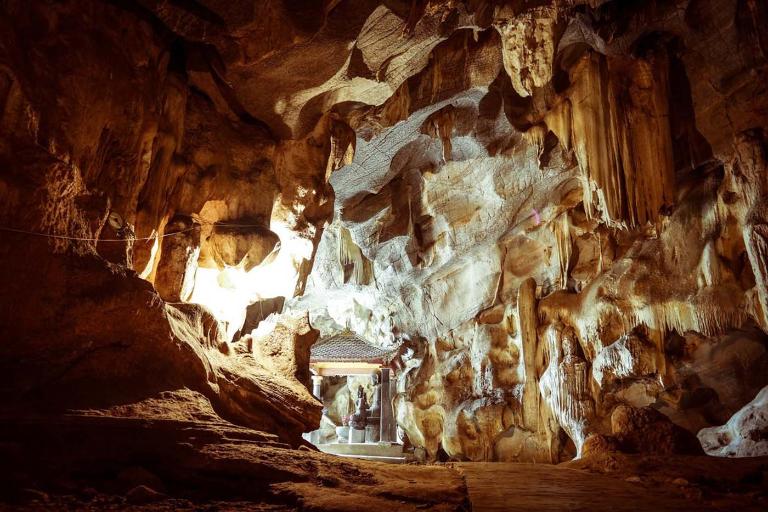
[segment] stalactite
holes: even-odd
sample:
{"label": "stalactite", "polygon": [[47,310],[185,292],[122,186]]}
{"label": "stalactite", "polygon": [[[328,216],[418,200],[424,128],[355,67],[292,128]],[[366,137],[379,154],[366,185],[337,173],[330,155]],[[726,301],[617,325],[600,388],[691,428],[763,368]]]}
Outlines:
{"label": "stalactite", "polygon": [[330,121],[330,146],[325,175],[325,181],[327,182],[333,172],[344,166],[352,163],[354,156],[356,137],[356,133],[345,123],[332,117]]}
{"label": "stalactite", "polygon": [[450,105],[439,110],[427,118],[424,123],[421,132],[434,138],[439,138],[442,144],[443,160],[447,162],[451,160],[452,146],[451,138],[455,121],[455,112],[454,107]]}
{"label": "stalactite", "polygon": [[497,22],[496,27],[502,38],[502,52],[504,67],[511,80],[513,88],[522,97],[529,97],[536,88],[544,85],[551,79],[558,30],[559,12],[557,8],[549,7],[536,8],[521,14],[516,13],[510,6],[499,8],[496,14]]}
{"label": "stalactite", "polygon": [[557,247],[560,272],[560,288],[563,289],[567,288],[568,278],[568,270],[570,262],[570,258],[572,253],[572,243],[570,233],[570,221],[567,213],[563,213],[556,219],[552,223],[550,227],[555,237]]}
{"label": "stalactite", "polygon": [[342,270],[342,282],[351,282],[361,285],[366,285],[372,283],[373,271],[371,263],[363,254],[361,250],[353,240],[348,229],[340,226],[339,231],[338,254],[338,260]]}
{"label": "stalactite", "polygon": [[705,246],[699,262],[697,276],[697,284],[699,288],[711,287],[720,283],[721,279],[721,272],[714,241],[710,240]]}
{"label": "stalactite", "polygon": [[613,96],[612,113],[615,119],[613,125],[618,131],[618,145],[621,161],[621,168],[625,190],[627,215],[626,220],[632,225],[642,225],[647,222],[656,223],[661,207],[673,204],[675,200],[674,161],[669,121],[668,78],[669,63],[664,53],[660,52],[648,59],[635,59],[628,61],[613,59],[609,60],[609,70]]}
{"label": "stalactite", "polygon": [[548,131],[547,125],[541,124],[536,124],[523,133],[525,140],[536,148],[539,166],[541,168],[541,159],[544,149],[545,141]]}
{"label": "stalactite", "polygon": [[758,319],[764,329],[768,329],[768,225],[764,223],[752,224],[745,226],[743,235],[746,243],[748,256],[756,279],[756,286],[759,304],[763,314]]}
{"label": "stalactite", "polygon": [[[622,218],[621,184],[617,181],[620,177],[614,170],[618,166],[616,142],[610,113],[609,88],[605,59],[601,54],[589,53],[578,64],[573,72],[573,86],[569,93],[572,109],[571,138],[579,167],[584,180],[584,206],[588,217],[594,216],[596,207],[600,206],[603,210],[603,218],[607,221],[616,220]],[[590,180],[598,186],[598,196],[596,199]]]}
{"label": "stalactite", "polygon": [[[668,62],[663,54],[653,56],[648,59],[630,59],[610,58],[591,52],[580,61],[573,72],[573,85],[568,93],[572,107],[572,116],[570,137],[584,181],[584,206],[588,216],[592,217],[599,206],[604,222],[634,226],[657,221],[661,208],[674,202],[674,164],[669,122],[668,77]],[[562,124],[567,118],[564,111],[550,114],[547,120],[555,133],[563,130]]]}
{"label": "stalactite", "polygon": [[560,102],[549,110],[544,117],[544,121],[550,131],[552,131],[558,139],[562,147],[567,151],[572,150],[572,139],[571,134],[572,128],[572,109],[570,100],[564,97]]}
{"label": "stalactite", "polygon": [[747,315],[743,305],[739,303],[725,304],[719,301],[695,300],[689,300],[684,301],[672,300],[663,303],[649,305],[643,308],[624,312],[625,328],[626,333],[637,327],[643,325],[662,333],[696,331],[708,336],[713,336],[721,334],[729,329],[740,327],[746,319]]}
{"label": "stalactite", "polygon": [[736,191],[740,193],[743,202],[736,213],[744,218],[744,225],[742,229],[742,235],[755,281],[757,297],[762,314],[757,319],[764,329],[768,329],[768,144],[763,130],[750,130],[738,135],[734,143],[735,157],[726,167],[727,175]]}

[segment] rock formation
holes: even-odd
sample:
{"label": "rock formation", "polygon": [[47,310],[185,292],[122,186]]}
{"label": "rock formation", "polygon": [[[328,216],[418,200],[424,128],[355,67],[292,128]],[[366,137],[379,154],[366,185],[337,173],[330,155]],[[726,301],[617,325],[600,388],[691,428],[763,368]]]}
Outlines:
{"label": "rock formation", "polygon": [[768,427],[768,391],[764,387],[754,399],[731,417],[725,425],[702,429],[698,435],[704,449],[711,455],[730,457],[748,457],[764,455],[768,449],[766,437],[766,431]]}
{"label": "rock formation", "polygon": [[[341,486],[347,498],[368,495],[356,487],[380,478],[350,465],[350,484],[312,473],[327,463],[315,453],[270,451],[305,445],[299,434],[316,429],[322,405],[309,392],[309,348],[320,337],[348,328],[386,349],[399,347],[395,417],[408,442],[432,460],[558,463],[591,455],[621,461],[617,452],[676,455],[705,453],[727,457],[768,455],[765,426],[768,367],[768,6],[759,0],[585,1],[422,0],[304,1],[5,0],[0,5],[0,413],[10,421],[6,434],[27,447],[46,431],[39,414],[66,430],[66,439],[117,424],[102,440],[116,443],[117,431],[148,432],[149,446],[177,443],[194,471],[213,465],[232,476],[242,461],[214,442],[192,446],[187,427],[214,433],[228,451],[251,436],[262,444],[249,455],[245,473],[266,482],[258,492],[312,510],[329,504],[301,486]],[[456,511],[466,505],[459,480],[442,509],[438,499],[407,496],[409,505]],[[160,499],[151,478],[130,479],[135,503]],[[188,491],[191,479],[157,457],[154,468]],[[374,498],[383,510],[399,495],[384,490]],[[346,394],[330,414],[349,413]],[[152,419],[168,428],[153,438]],[[85,454],[99,444],[77,441]]]}
{"label": "rock formation", "polygon": [[[353,161],[329,176],[335,193],[335,218],[322,235],[304,296],[288,301],[286,309],[309,310],[311,322],[326,334],[347,325],[387,346],[406,339],[419,356],[402,375],[398,417],[412,442],[436,457],[441,449],[454,459],[559,461],[576,455],[589,434],[611,435],[610,418],[616,406],[653,407],[693,434],[702,428],[723,423],[765,384],[766,334],[762,229],[767,145],[760,112],[768,97],[752,77],[765,77],[766,63],[760,27],[767,22],[765,9],[754,3],[712,1],[623,6],[613,1],[587,6],[546,5],[523,7],[511,4],[473,11],[472,32],[461,29],[465,5],[455,7],[456,31],[432,50],[432,59],[380,106],[345,114],[358,135]],[[742,350],[752,354],[738,362],[729,354]]]}

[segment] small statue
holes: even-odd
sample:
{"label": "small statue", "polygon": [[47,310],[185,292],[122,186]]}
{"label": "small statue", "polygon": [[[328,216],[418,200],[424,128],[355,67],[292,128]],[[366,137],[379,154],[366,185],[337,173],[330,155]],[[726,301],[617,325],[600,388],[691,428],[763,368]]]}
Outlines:
{"label": "small statue", "polygon": [[380,378],[378,374],[374,373],[372,376],[373,387],[373,391],[372,404],[369,410],[369,417],[374,418],[380,417],[381,407],[381,387]]}
{"label": "small statue", "polygon": [[364,430],[366,425],[366,419],[368,411],[368,403],[362,386],[358,386],[358,398],[356,402],[356,410],[350,417],[349,423],[351,427],[357,430]]}

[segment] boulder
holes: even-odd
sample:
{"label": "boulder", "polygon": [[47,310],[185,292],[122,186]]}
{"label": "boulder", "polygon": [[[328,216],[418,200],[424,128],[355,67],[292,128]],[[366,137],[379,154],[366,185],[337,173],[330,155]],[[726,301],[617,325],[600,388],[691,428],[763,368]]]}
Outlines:
{"label": "boulder", "polygon": [[703,451],[696,437],[688,431],[674,424],[665,416],[651,407],[637,408],[625,405],[619,405],[613,411],[610,418],[612,434],[616,439],[621,450],[629,453],[702,455]]}
{"label": "boulder", "polygon": [[258,225],[253,220],[241,219],[216,224],[211,235],[205,240],[202,261],[209,266],[211,259],[220,270],[229,267],[237,267],[248,271],[262,263],[275,249],[280,241],[279,237],[267,228]]}
{"label": "boulder", "polygon": [[759,392],[755,398],[732,416],[725,425],[701,429],[697,436],[707,455],[726,457],[756,457],[768,455],[768,385]]}
{"label": "boulder", "polygon": [[133,505],[141,505],[153,503],[166,499],[166,496],[145,485],[139,485],[130,490],[126,495],[126,501]]}
{"label": "boulder", "polygon": [[273,369],[279,374],[289,379],[295,379],[311,390],[309,364],[311,347],[319,337],[319,332],[311,327],[308,315],[292,315],[273,316],[271,320],[266,322],[253,333],[252,345],[254,357],[267,367]]}

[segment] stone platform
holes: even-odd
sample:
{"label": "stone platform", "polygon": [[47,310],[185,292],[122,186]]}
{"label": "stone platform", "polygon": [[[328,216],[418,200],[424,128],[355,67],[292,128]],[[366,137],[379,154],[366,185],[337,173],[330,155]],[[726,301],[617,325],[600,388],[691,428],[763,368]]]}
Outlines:
{"label": "stone platform", "polygon": [[316,445],[318,449],[325,453],[346,457],[383,462],[396,463],[402,463],[410,461],[412,458],[411,454],[404,453],[402,445],[391,443],[329,443]]}

